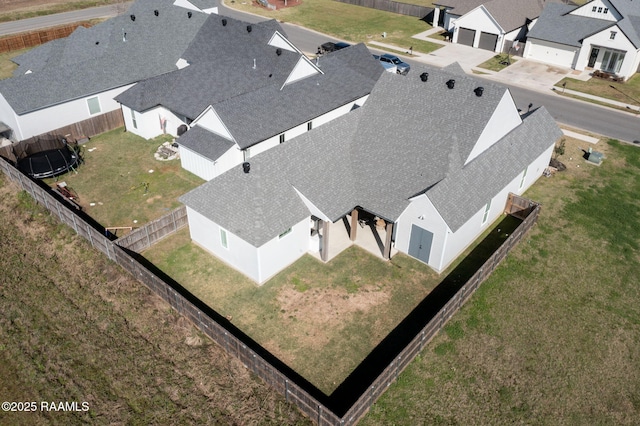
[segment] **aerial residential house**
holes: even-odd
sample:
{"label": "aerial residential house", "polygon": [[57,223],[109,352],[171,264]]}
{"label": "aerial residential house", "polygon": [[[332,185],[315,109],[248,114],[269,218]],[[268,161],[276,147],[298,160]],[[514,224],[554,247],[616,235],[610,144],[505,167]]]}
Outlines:
{"label": "aerial residential house", "polygon": [[511,47],[518,49],[522,47],[519,43],[525,39],[529,29],[542,11],[548,0],[440,0],[434,4],[434,22],[438,23],[441,8],[444,14],[444,27],[451,35],[452,42],[497,52],[508,51]]}
{"label": "aerial residential house", "polygon": [[640,2],[631,0],[593,0],[581,6],[558,4],[548,4],[529,34],[525,50],[524,57],[581,71],[588,69],[600,70],[622,78],[630,78],[638,69],[640,62]]}
{"label": "aerial residential house", "polygon": [[183,56],[181,69],[139,83],[116,98],[122,105],[127,130],[148,139],[166,133],[179,136],[180,156],[183,167],[204,179],[208,180],[262,152],[348,112],[363,104],[383,70],[364,45],[360,44],[328,54],[317,60],[310,60],[287,40],[280,25],[274,20],[251,24],[230,18],[211,15]]}
{"label": "aerial residential house", "polygon": [[[379,240],[381,257],[388,258],[397,251],[409,254],[441,272],[497,218],[502,214],[509,192],[521,194],[540,177],[548,163],[560,130],[544,107],[521,116],[508,89],[499,85],[467,76],[456,66],[441,70],[430,68],[406,77],[383,73],[364,106],[299,136],[289,143],[281,144],[209,181],[180,198],[187,208],[191,237],[194,242],[259,283],[264,282],[306,253],[316,253],[325,261],[334,256],[332,240],[345,239],[356,244],[371,228]],[[363,217],[373,217],[377,227],[358,225]]]}
{"label": "aerial residential house", "polygon": [[[120,114],[120,105],[113,98],[140,80],[177,69],[177,62],[209,15],[193,4],[185,0],[178,2],[184,6],[176,6],[172,0],[139,0],[132,4],[126,13],[88,28],[80,27],[67,38],[54,40],[13,59],[18,65],[12,78],[0,81],[0,121],[12,130],[11,138],[15,141],[46,133],[53,133],[72,124],[109,114]],[[197,1],[199,7],[204,7],[204,1]],[[121,115],[118,124],[122,125]]]}

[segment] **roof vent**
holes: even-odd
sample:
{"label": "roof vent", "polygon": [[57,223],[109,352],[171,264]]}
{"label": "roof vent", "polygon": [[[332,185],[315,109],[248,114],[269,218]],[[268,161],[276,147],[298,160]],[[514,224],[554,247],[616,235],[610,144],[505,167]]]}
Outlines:
{"label": "roof vent", "polygon": [[427,72],[422,72],[424,73],[420,74],[420,78],[422,82],[427,82],[429,75]]}
{"label": "roof vent", "polygon": [[273,74],[269,74],[269,78],[271,78]]}
{"label": "roof vent", "polygon": [[483,93],[484,89],[483,87],[477,87],[474,91],[477,97],[481,97]]}
{"label": "roof vent", "polygon": [[455,85],[455,80],[453,79],[451,79],[447,81],[446,84],[449,89],[453,89]]}
{"label": "roof vent", "polygon": [[244,162],[242,165],[244,173],[247,174],[250,172],[250,163],[248,162]]}
{"label": "roof vent", "polygon": [[159,16],[159,12],[156,8],[156,10],[154,10],[154,14],[156,17]]}
{"label": "roof vent", "polygon": [[131,21],[135,21],[136,18],[135,15],[131,14],[130,17]]}
{"label": "roof vent", "polygon": [[251,25],[247,25],[246,29],[249,34],[252,30],[252,26]]}
{"label": "roof vent", "polygon": [[281,48],[277,48],[276,51],[277,56],[280,56],[282,54],[282,50]]}
{"label": "roof vent", "polygon": [[190,11],[187,12],[187,17],[190,19],[192,16],[192,12]]}
{"label": "roof vent", "polygon": [[227,19],[224,19],[224,17],[221,21],[222,25],[225,26],[227,25]]}
{"label": "roof vent", "polygon": [[96,40],[95,45],[99,45],[99,43],[101,42],[97,41]]}

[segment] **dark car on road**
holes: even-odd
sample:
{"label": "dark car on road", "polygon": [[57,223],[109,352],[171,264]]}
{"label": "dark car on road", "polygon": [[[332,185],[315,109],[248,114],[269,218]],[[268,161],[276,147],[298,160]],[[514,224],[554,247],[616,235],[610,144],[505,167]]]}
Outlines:
{"label": "dark car on road", "polygon": [[351,46],[350,44],[343,42],[327,42],[323,44],[322,44],[319,49],[320,53],[328,53],[346,48]]}

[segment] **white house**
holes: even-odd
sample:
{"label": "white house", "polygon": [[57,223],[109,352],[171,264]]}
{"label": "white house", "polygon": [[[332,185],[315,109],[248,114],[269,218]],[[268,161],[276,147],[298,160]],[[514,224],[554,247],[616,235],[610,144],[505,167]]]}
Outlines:
{"label": "white house", "polygon": [[363,104],[383,70],[363,44],[353,46],[322,56],[319,60],[311,61],[287,40],[280,25],[274,20],[251,24],[230,18],[211,15],[185,53],[179,70],[140,82],[116,98],[121,104],[127,130],[148,139],[166,133],[179,136],[181,166],[208,181],[256,155],[350,111]]}
{"label": "white house", "polygon": [[181,198],[187,209],[192,240],[227,263],[261,284],[307,252],[319,252],[324,261],[331,257],[329,242],[336,232],[347,232],[337,225],[346,220],[351,222],[351,239],[357,242],[358,216],[371,215],[384,222],[385,236],[381,253],[388,259],[394,249],[419,259],[437,271],[442,271],[502,213],[509,192],[521,194],[540,176],[548,163],[560,131],[544,107],[520,116],[508,88],[467,76],[456,66],[441,70],[432,68],[418,71],[407,77],[384,73],[362,107],[295,138],[291,143],[281,144],[209,181]]}
{"label": "white house", "polygon": [[555,0],[440,0],[434,4],[434,26],[436,26],[442,9],[444,13],[444,28],[450,32],[452,42],[492,51],[499,52],[505,51],[513,47],[521,48],[519,43],[524,40],[531,25],[539,16],[547,2]]}
{"label": "white house", "polygon": [[523,57],[582,71],[588,69],[600,70],[624,78],[630,78],[638,69],[640,62],[640,2],[629,0],[593,0],[581,6],[557,4],[548,4],[530,32]]}
{"label": "white house", "polygon": [[139,0],[132,4],[126,13],[88,28],[80,27],[67,38],[54,40],[13,59],[18,65],[12,78],[0,81],[0,120],[12,129],[12,138],[16,141],[56,130],[63,127],[110,112],[119,110],[120,106],[113,98],[140,80],[177,69],[176,63],[209,15],[201,9],[205,4],[214,5],[212,0],[197,0],[198,6],[186,0],[175,2],[171,0]]}

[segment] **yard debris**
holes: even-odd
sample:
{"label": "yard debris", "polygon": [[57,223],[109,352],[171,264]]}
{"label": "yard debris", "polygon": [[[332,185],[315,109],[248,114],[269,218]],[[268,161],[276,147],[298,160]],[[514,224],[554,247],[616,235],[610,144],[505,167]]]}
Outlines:
{"label": "yard debris", "polygon": [[168,161],[173,160],[179,158],[179,150],[175,143],[176,142],[164,142],[157,150],[154,156],[156,160],[163,161]]}

